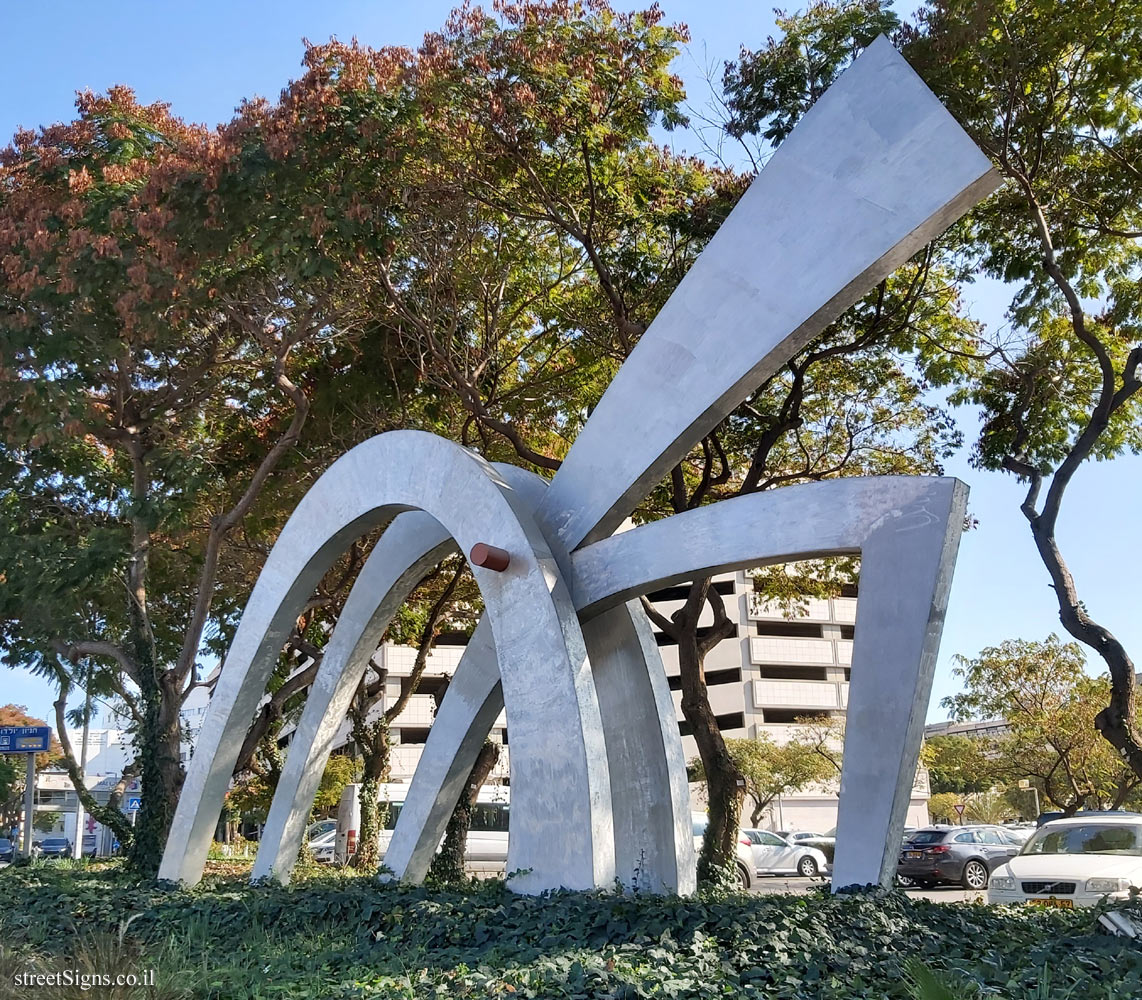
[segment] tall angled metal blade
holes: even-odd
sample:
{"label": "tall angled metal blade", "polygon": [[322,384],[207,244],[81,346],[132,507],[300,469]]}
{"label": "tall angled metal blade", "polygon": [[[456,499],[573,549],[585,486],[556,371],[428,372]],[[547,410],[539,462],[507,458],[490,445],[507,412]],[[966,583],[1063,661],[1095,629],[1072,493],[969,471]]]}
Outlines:
{"label": "tall angled metal blade", "polygon": [[883,36],[870,46],[811,109],[766,165],[637,344],[579,435],[536,514],[550,540],[569,550],[610,534],[670,468],[756,388],[851,304],[997,187],[1000,178],[984,155]]}

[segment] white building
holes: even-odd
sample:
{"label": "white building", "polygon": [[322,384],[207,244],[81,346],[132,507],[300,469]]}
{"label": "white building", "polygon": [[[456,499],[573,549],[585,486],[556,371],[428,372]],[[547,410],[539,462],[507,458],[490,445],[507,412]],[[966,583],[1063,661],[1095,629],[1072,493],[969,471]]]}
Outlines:
{"label": "white building", "polygon": [[[751,577],[745,572],[724,574],[714,582],[737,629],[737,635],[721,642],[705,659],[705,674],[709,698],[723,734],[729,737],[755,737],[765,734],[780,744],[798,732],[798,719],[844,716],[847,706],[857,600],[852,591],[832,600],[808,600],[806,613],[790,621],[780,608],[757,603]],[[445,636],[432,653],[417,692],[392,725],[391,781],[410,781],[436,713],[433,693],[455,669],[464,650],[463,637]],[[837,798],[835,786],[810,789],[777,800],[762,825],[768,828],[826,831],[836,826]],[[415,649],[386,643],[373,658],[387,673],[385,698],[373,711],[379,713],[399,696],[414,666]],[[664,634],[657,633],[660,651],[674,697],[687,761],[697,756],[697,747],[682,717],[677,649]],[[927,771],[919,770],[906,823],[911,826],[927,825]],[[509,739],[504,713],[493,726],[492,739],[505,746],[491,780],[507,780]],[[680,606],[689,587],[678,586],[649,595],[658,610],[668,616]],[[334,742],[335,748],[351,749],[350,725],[345,720]],[[700,809],[703,786],[693,785],[694,807]],[[712,615],[707,606],[700,626],[712,625]]]}
{"label": "white building", "polygon": [[[403,710],[390,724],[391,751],[389,780],[393,783],[410,782],[422,754],[429,730],[435,718],[436,694],[453,674],[465,649],[463,636],[448,634],[442,636],[429,654],[425,670],[417,687]],[[415,664],[417,650],[412,647],[385,642],[372,657],[373,661],[385,674],[385,694],[370,712],[369,720],[377,718],[400,697],[406,687]],[[489,783],[506,782],[509,774],[508,741],[505,713],[500,712],[489,738],[502,745],[500,758],[489,779]],[[333,742],[334,752],[352,750],[351,723],[344,719]],[[294,731],[292,725],[282,730],[282,739],[286,744]]]}
{"label": "white building", "polygon": [[[767,734],[774,742],[783,743],[798,733],[798,719],[844,717],[847,709],[857,598],[852,587],[833,600],[808,599],[804,613],[791,620],[781,607],[757,601],[751,576],[741,571],[718,576],[712,584],[723,598],[727,613],[736,624],[736,635],[721,642],[707,655],[704,665],[708,697],[724,737],[754,738]],[[768,829],[826,831],[836,826],[837,800],[836,787],[821,787],[779,798],[761,824]],[[660,631],[656,635],[678,712],[687,761],[697,756],[697,747],[682,717],[677,647]],[[919,769],[906,821],[909,826],[927,825],[929,791],[926,770]],[[690,587],[682,585],[648,595],[658,611],[668,617],[681,606]],[[708,604],[698,627],[714,624]],[[697,802],[704,792],[701,785],[691,785],[692,796]]]}

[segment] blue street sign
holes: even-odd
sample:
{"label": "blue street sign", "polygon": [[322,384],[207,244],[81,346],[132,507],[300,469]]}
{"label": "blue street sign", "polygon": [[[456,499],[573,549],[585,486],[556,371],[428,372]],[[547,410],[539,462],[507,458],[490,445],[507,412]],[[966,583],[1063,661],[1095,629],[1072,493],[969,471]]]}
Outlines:
{"label": "blue street sign", "polygon": [[23,753],[38,753],[47,751],[50,746],[52,730],[48,727],[0,727],[0,754]]}
{"label": "blue street sign", "polygon": [[141,797],[129,797],[127,803],[127,812],[139,811],[141,808]]}

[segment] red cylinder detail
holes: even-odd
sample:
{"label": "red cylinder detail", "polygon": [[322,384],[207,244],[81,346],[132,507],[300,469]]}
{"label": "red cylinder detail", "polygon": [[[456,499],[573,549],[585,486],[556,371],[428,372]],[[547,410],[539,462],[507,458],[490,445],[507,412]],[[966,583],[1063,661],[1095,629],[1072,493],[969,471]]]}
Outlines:
{"label": "red cylinder detail", "polygon": [[472,565],[502,573],[510,564],[510,555],[506,550],[481,542],[474,545],[470,554],[470,561]]}

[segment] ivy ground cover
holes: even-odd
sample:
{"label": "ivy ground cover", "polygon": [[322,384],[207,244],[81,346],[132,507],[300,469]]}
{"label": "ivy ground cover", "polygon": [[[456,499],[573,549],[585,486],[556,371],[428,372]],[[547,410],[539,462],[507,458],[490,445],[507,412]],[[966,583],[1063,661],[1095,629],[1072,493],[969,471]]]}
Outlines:
{"label": "ivy ground cover", "polygon": [[[722,892],[686,899],[612,893],[558,893],[539,898],[517,897],[494,881],[463,888],[383,886],[368,878],[308,873],[292,887],[250,886],[236,873],[215,874],[194,890],[172,890],[134,880],[115,864],[37,864],[0,870],[0,996],[181,1000],[347,1000],[407,997],[540,997],[544,998],[723,997],[841,1000],[856,998],[999,997],[1009,1000],[1142,997],[1142,946],[1099,933],[1092,912],[1017,910],[913,900],[898,892],[756,896]],[[83,988],[22,986],[28,974],[68,971],[77,976],[154,969],[154,986]],[[936,993],[917,984],[930,970],[942,984]]]}

